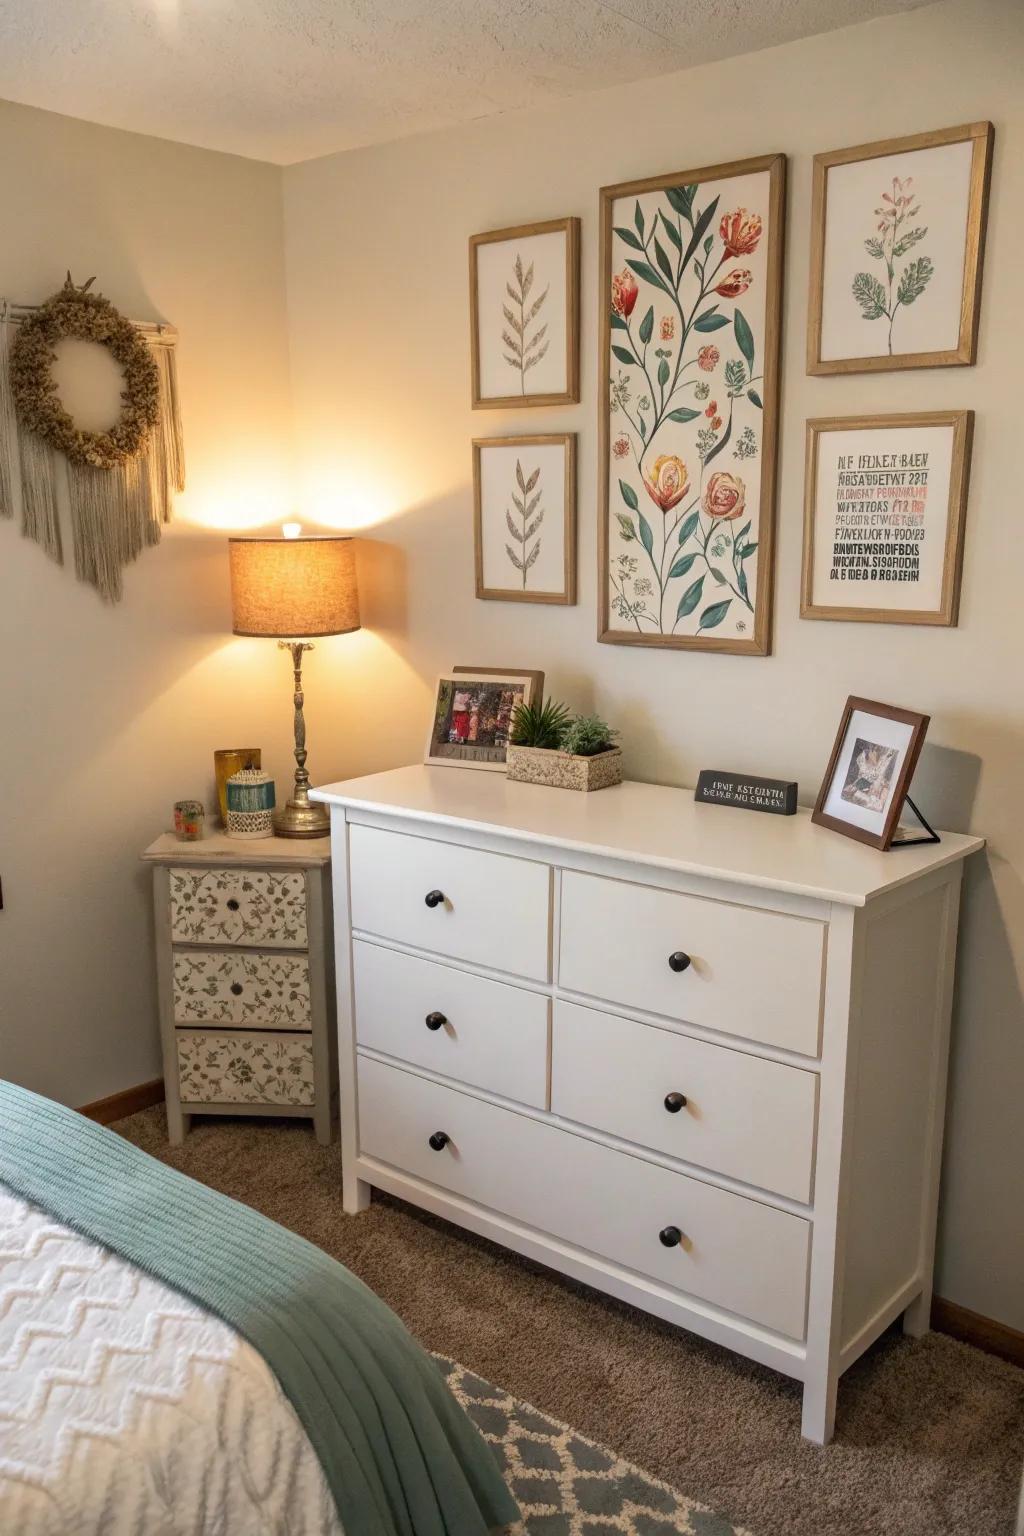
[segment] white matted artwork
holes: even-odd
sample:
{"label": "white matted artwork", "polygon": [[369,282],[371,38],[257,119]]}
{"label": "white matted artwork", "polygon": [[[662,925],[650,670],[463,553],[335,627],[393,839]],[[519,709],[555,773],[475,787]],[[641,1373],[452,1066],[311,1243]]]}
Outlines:
{"label": "white matted artwork", "polygon": [[505,408],[579,402],[578,331],[579,219],[566,218],[474,235],[470,240],[470,280],[473,407]]}
{"label": "white matted artwork", "polygon": [[568,605],[576,602],[576,439],[574,434],[545,434],[541,435],[473,440],[474,525],[477,598]]}
{"label": "white matted artwork", "polygon": [[941,625],[957,624],[973,419],[973,412],[955,411],[884,416],[821,419],[808,421],[801,614],[802,618]]}
{"label": "white matted artwork", "polygon": [[929,722],[928,716],[852,696],[847,703],[812,818],[815,822],[882,849],[890,848]]}
{"label": "white matted artwork", "polygon": [[991,123],[978,123],[815,156],[807,369],[816,374],[974,363],[992,135]]}

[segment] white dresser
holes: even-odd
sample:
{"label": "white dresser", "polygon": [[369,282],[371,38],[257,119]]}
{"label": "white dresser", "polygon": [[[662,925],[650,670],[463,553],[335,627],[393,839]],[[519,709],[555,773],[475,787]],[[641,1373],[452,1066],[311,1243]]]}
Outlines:
{"label": "white dresser", "polygon": [[983,846],[981,839],[945,833],[939,845],[881,853],[812,825],[806,812],[789,819],[694,803],[691,791],[631,783],[590,795],[509,782],[499,775],[415,766],[327,787],[313,796],[331,805],[345,1210],[363,1210],[374,1185],[804,1382],[803,1435],[822,1444],[832,1435],[838,1377],[901,1312],[908,1333],[928,1329],[959,891],[963,859]]}

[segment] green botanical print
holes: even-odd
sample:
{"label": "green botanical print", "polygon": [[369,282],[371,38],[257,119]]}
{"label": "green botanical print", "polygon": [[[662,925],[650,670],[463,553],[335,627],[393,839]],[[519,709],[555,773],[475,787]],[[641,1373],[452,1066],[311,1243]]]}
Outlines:
{"label": "green botanical print", "polygon": [[882,205],[874,211],[879,220],[876,234],[866,239],[864,243],[868,255],[885,264],[886,280],[885,285],[871,272],[858,272],[853,279],[852,295],[861,308],[863,319],[871,321],[883,318],[888,320],[888,354],[893,355],[893,326],[898,310],[916,301],[924,291],[935,270],[929,257],[922,255],[908,262],[897,276],[897,263],[928,234],[928,226],[906,226],[920,212],[916,193],[912,192],[913,179],[893,177],[891,193],[882,193]]}
{"label": "green botanical print", "polygon": [[[612,559],[609,577],[613,612],[639,632],[703,634],[718,628],[728,616],[731,630],[742,633],[747,626],[737,615],[754,611],[753,517],[746,517],[747,487],[741,476],[714,463],[730,443],[736,460],[753,459],[758,453],[763,384],[753,329],[736,302],[757,280],[749,266],[734,264],[756,253],[764,232],[762,216],[745,208],[719,213],[720,193],[701,205],[700,185],[674,186],[634,204],[631,223],[613,227],[618,248],[625,247],[623,268],[611,278],[611,353],[616,365],[609,387],[613,460],[623,461],[623,471],[614,475],[622,507],[613,509],[620,539],[638,550]],[[624,474],[631,458],[644,491],[661,516],[646,514],[636,487]],[[689,461],[667,447],[684,442]]]}

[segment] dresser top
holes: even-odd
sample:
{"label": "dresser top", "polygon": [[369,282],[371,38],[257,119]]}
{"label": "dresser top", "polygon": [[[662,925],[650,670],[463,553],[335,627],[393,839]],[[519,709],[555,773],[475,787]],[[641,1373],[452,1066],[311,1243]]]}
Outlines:
{"label": "dresser top", "polygon": [[331,852],[329,836],[307,839],[274,837],[255,839],[230,838],[224,831],[216,830],[207,833],[198,841],[184,841],[171,832],[162,833],[141,855],[142,860],[161,864],[197,866],[209,864],[255,867],[267,865],[288,865],[299,868],[318,867],[330,861]]}
{"label": "dresser top", "polygon": [[633,863],[856,906],[942,866],[965,858],[985,845],[981,837],[943,832],[939,845],[918,845],[883,853],[813,823],[806,809],[790,817],[696,803],[691,790],[628,781],[612,788],[586,793],[512,782],[500,773],[414,765],[321,787],[311,792],[312,800],[452,827],[505,835],[556,848],[629,860]]}

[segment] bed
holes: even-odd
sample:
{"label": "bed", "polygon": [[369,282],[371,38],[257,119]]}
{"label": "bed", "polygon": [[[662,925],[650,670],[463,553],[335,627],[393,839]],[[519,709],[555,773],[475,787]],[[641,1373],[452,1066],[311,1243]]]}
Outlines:
{"label": "bed", "polygon": [[477,1536],[516,1520],[518,1513],[490,1452],[447,1390],[436,1363],[418,1347],[396,1317],[341,1265],[285,1229],[167,1167],[115,1135],[48,1101],[0,1081],[0,1531],[29,1536],[367,1536]]}

